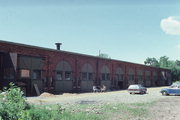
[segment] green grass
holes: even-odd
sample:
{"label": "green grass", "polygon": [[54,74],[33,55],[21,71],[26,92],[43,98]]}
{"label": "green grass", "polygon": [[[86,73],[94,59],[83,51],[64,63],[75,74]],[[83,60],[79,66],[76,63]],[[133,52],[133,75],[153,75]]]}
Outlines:
{"label": "green grass", "polygon": [[62,113],[61,118],[61,120],[102,120],[103,117],[96,114],[84,112],[80,112],[74,113],[68,111],[64,111],[66,112]]}
{"label": "green grass", "polygon": [[151,102],[153,103],[141,103],[125,104],[121,103],[113,104],[80,104],[67,106],[64,112],[62,113],[61,118],[63,120],[103,120],[119,120],[119,119],[123,120],[140,119],[145,119],[148,115],[148,108],[154,104],[156,102]]}
{"label": "green grass", "polygon": [[[103,108],[105,112],[105,113],[107,116],[106,118],[110,120],[110,119],[118,119],[116,120],[120,119],[127,120],[135,118],[141,118],[146,116],[148,112],[147,109],[141,106],[137,106],[132,104],[124,104],[120,103],[122,104],[112,104],[104,106],[104,108]],[[116,115],[115,118],[113,118],[114,113]]]}

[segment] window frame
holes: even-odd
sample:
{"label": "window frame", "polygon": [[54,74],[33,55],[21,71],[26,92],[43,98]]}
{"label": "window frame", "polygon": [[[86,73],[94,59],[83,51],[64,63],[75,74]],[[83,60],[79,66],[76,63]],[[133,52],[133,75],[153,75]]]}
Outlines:
{"label": "window frame", "polygon": [[[56,71],[56,80],[60,81],[63,80],[63,71]],[[61,78],[59,79],[58,80],[59,77],[58,76],[59,72],[61,74]]]}
{"label": "window frame", "polygon": [[[35,69],[33,70],[32,71],[32,79],[35,80],[41,80],[42,78],[42,70]],[[39,72],[39,73],[38,74],[38,72]],[[35,73],[35,74],[34,75],[34,73]]]}

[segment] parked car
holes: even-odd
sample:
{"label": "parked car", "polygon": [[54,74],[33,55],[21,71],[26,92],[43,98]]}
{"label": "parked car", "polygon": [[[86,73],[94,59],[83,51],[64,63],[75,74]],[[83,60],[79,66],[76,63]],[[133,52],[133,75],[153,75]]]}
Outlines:
{"label": "parked car", "polygon": [[161,94],[165,96],[170,95],[180,95],[180,83],[174,83],[168,88],[164,88],[160,90],[162,91],[159,92],[163,93]]}
{"label": "parked car", "polygon": [[137,93],[142,94],[146,94],[147,90],[143,85],[139,84],[132,84],[134,85],[130,85],[128,88],[128,92],[131,94],[136,94]]}

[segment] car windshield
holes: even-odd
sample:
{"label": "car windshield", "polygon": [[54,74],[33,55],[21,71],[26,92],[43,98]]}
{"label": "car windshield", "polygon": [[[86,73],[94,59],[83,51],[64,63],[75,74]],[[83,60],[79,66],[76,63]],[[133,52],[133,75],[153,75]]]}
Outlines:
{"label": "car windshield", "polygon": [[139,88],[144,87],[142,85],[138,84],[136,85],[130,85],[129,88],[138,88],[141,87]]}
{"label": "car windshield", "polygon": [[175,88],[177,86],[175,85],[171,85],[170,88]]}
{"label": "car windshield", "polygon": [[180,84],[180,83],[174,83],[169,87],[172,88],[179,88]]}
{"label": "car windshield", "polygon": [[137,86],[144,87],[143,85],[139,85]]}

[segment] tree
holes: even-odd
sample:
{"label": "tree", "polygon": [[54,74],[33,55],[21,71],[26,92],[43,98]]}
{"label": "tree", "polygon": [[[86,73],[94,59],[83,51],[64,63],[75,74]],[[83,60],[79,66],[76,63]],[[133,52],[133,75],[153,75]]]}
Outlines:
{"label": "tree", "polygon": [[106,58],[110,59],[109,55],[105,53],[99,53],[99,55],[98,56],[102,58]]}
{"label": "tree", "polygon": [[156,58],[147,58],[144,62],[144,64],[149,65],[155,67],[159,67],[159,63],[157,59],[156,61]]}
{"label": "tree", "polygon": [[161,56],[163,57],[160,57],[159,64],[161,68],[168,68],[169,64],[167,63],[171,63],[169,61],[169,57],[165,56]]}
{"label": "tree", "polygon": [[144,64],[155,67],[157,67],[169,69],[171,70],[172,81],[176,81],[180,80],[180,62],[179,60],[173,61],[174,60],[169,60],[169,57],[165,56],[161,56],[163,57],[160,57],[159,61],[155,58],[150,58],[148,57],[144,62]]}
{"label": "tree", "polygon": [[177,66],[180,66],[180,61],[178,60],[176,60],[175,63]]}

